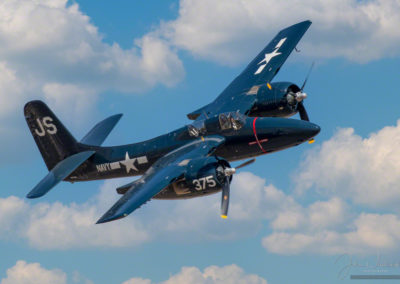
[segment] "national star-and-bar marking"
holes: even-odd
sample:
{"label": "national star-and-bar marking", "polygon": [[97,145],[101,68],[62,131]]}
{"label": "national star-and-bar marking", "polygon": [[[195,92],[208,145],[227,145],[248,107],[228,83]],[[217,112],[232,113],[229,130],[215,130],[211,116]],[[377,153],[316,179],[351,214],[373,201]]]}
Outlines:
{"label": "national star-and-bar marking", "polygon": [[97,165],[96,166],[98,172],[102,172],[114,170],[119,169],[121,168],[121,164],[125,166],[126,170],[128,174],[131,170],[138,171],[137,166],[136,168],[135,164],[139,165],[148,163],[148,161],[147,156],[141,156],[133,158],[130,158],[128,152],[126,152],[125,157],[125,159],[120,161],[109,163],[105,163]]}
{"label": "national star-and-bar marking", "polygon": [[281,53],[277,51],[279,50],[279,49],[283,44],[286,40],[288,38],[282,38],[277,44],[275,47],[275,48],[271,53],[267,53],[265,54],[265,58],[256,65],[259,65],[263,63],[266,63],[262,65],[261,65],[254,74],[255,75],[260,74],[264,69],[271,59],[276,56],[281,55]]}

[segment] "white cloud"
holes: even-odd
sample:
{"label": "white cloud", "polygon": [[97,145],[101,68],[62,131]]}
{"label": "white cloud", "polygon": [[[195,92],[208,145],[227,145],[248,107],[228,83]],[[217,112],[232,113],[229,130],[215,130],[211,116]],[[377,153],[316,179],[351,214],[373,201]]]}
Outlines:
{"label": "white cloud", "polygon": [[217,2],[210,0],[180,0],[179,17],[161,26],[160,32],[174,44],[180,48],[187,50],[195,55],[230,65],[240,62],[261,49],[280,29],[306,19],[312,19],[313,23],[310,30],[300,44],[302,52],[308,56],[325,58],[344,57],[350,60],[363,62],[384,57],[399,55],[400,32],[398,28],[400,24],[400,3],[395,0],[371,0],[367,1],[347,0],[329,0],[325,1],[311,0],[276,1],[270,0],[245,1],[239,0],[222,0]]}
{"label": "white cloud", "polygon": [[[317,201],[307,207],[299,207],[287,210],[281,210],[271,222],[272,232],[262,240],[263,246],[270,252],[282,254],[316,253],[321,254],[362,254],[389,253],[400,249],[399,243],[400,235],[400,219],[398,215],[398,204],[400,200],[400,194],[398,190],[400,166],[400,151],[398,147],[400,143],[400,121],[394,126],[388,126],[364,138],[355,134],[353,128],[339,129],[335,135],[320,146],[308,152],[304,161],[299,167],[303,170],[295,173],[294,178],[297,185],[297,193],[304,194],[312,189],[316,190],[317,196],[330,199],[326,201]],[[349,206],[345,204],[344,198],[353,205],[359,204],[363,207]],[[376,209],[381,209],[381,214],[376,213]],[[373,208],[373,213],[369,212],[368,208]],[[393,212],[391,215],[385,212]]]}
{"label": "white cloud", "polygon": [[309,206],[308,208],[302,208],[301,206],[291,207],[287,209],[281,209],[276,218],[271,223],[272,228],[279,230],[296,229],[303,228],[309,228],[313,230],[317,229],[334,228],[345,221],[346,215],[346,206],[339,198],[333,198],[328,201],[317,201]]}
{"label": "white cloud", "polygon": [[132,278],[128,280],[123,282],[122,284],[151,284],[151,280],[149,279],[136,278]]}
{"label": "white cloud", "polygon": [[92,88],[99,92],[110,89],[126,92],[135,92],[142,91],[159,83],[171,86],[183,77],[183,67],[178,57],[163,40],[148,35],[136,40],[136,45],[130,49],[123,49],[116,43],[111,45],[104,42],[96,27],[90,22],[90,18],[82,13],[76,3],[67,6],[67,0],[48,1],[44,0],[31,1],[13,0],[0,3],[0,58],[8,63],[13,69],[18,71],[20,78],[33,80],[40,87],[48,83],[77,85],[86,88]]}
{"label": "white cloud", "polygon": [[26,98],[23,92],[24,86],[24,82],[23,82],[17,78],[15,70],[13,70],[8,67],[6,62],[2,61],[0,63],[0,119],[9,115],[18,107],[21,99],[23,100]]}
{"label": "white cloud", "polygon": [[400,248],[400,218],[393,214],[374,214],[366,212],[356,215],[344,201],[337,197],[333,197],[325,201],[316,201],[305,207],[289,196],[271,185],[266,185],[264,180],[250,173],[245,172],[235,175],[232,187],[230,212],[228,220],[219,218],[220,194],[190,200],[176,201],[161,201],[153,200],[126,218],[117,221],[99,225],[95,225],[96,220],[119,198],[114,189],[121,184],[121,180],[106,181],[97,195],[86,202],[78,204],[49,203],[45,202],[30,206],[27,201],[14,197],[0,199],[0,237],[9,240],[26,240],[32,248],[57,250],[70,248],[121,247],[132,247],[158,240],[175,242],[236,239],[251,236],[258,232],[262,225],[269,221],[272,232],[263,238],[262,244],[270,253],[287,254],[312,253],[323,254],[339,254],[343,253],[372,254],[378,250],[384,253]]}
{"label": "white cloud", "polygon": [[15,265],[7,270],[7,277],[0,280],[0,284],[38,284],[36,283],[45,284],[61,284],[72,283],[93,284],[93,282],[80,274],[80,273],[76,271],[71,275],[72,282],[68,281],[68,278],[66,273],[59,269],[54,269],[50,270],[42,267],[40,263],[28,263],[23,260],[19,260]]}
{"label": "white cloud", "polygon": [[84,204],[80,205],[75,204],[65,205],[57,202],[52,204],[40,204],[32,208],[30,212],[30,219],[26,226],[22,236],[26,238],[32,246],[41,249],[64,249],[74,247],[113,247],[134,246],[150,240],[149,232],[145,231],[141,224],[132,220],[128,222],[111,223],[103,226],[94,225],[101,213],[95,205]]}
{"label": "white cloud", "polygon": [[[265,284],[268,282],[263,278],[254,274],[246,274],[243,269],[233,263],[232,265],[222,267],[216,266],[211,266],[207,267],[202,271],[196,267],[183,267],[180,272],[176,274],[171,276],[167,281],[160,282],[166,284],[235,284],[239,284],[243,283],[254,284]],[[124,284],[149,284],[154,283],[149,279],[133,278],[123,283]]]}
{"label": "white cloud", "polygon": [[67,117],[70,120],[67,122],[75,122],[75,124],[82,125],[82,120],[84,120],[95,106],[97,98],[96,90],[91,88],[86,88],[71,84],[47,83],[43,85],[42,90],[45,99],[49,104],[53,108],[57,110],[57,116]]}
{"label": "white cloud", "polygon": [[120,197],[115,193],[115,188],[121,184],[121,180],[114,180],[106,181],[99,194],[88,201],[80,204],[73,203],[69,204],[41,202],[35,205],[29,205],[27,200],[11,197],[0,199],[0,225],[0,237],[6,238],[9,234],[15,238],[27,240],[32,247],[43,249],[64,249],[76,247],[88,248],[93,247],[119,247],[136,246],[157,239],[173,241],[198,240],[218,240],[235,239],[255,234],[260,228],[263,221],[275,218],[280,210],[299,207],[293,199],[271,185],[265,186],[264,180],[250,173],[245,172],[235,175],[231,191],[231,203],[229,217],[227,220],[219,218],[221,194],[188,200],[168,201],[161,201],[153,200],[126,218],[117,221],[99,225],[94,225],[98,218]]}
{"label": "white cloud", "polygon": [[8,139],[2,148],[2,153],[7,154],[12,144],[21,143],[21,131],[26,131],[22,118],[23,105],[30,99],[45,99],[57,113],[67,111],[71,117],[84,116],[96,105],[98,95],[110,90],[125,93],[141,93],[159,84],[170,87],[179,82],[184,76],[184,68],[176,53],[166,41],[148,34],[139,39],[132,39],[134,45],[127,49],[121,48],[117,43],[109,44],[104,41],[96,26],[91,22],[90,18],[81,11],[77,3],[67,4],[68,0],[38,0],[32,1],[18,0],[0,1],[0,135]]}
{"label": "white cloud", "polygon": [[39,283],[44,284],[67,284],[67,277],[65,273],[57,269],[51,270],[43,269],[39,263],[28,263],[21,260],[17,261],[16,265],[11,268],[7,270],[7,277],[1,280],[1,284],[35,284]]}
{"label": "white cloud", "polygon": [[372,207],[389,208],[396,208],[400,200],[400,192],[398,188],[400,181],[400,147],[400,120],[396,126],[385,127],[367,138],[363,138],[355,134],[353,128],[341,129],[330,139],[322,143],[322,146],[309,152],[301,167],[302,171],[297,174],[294,178],[297,184],[297,190],[301,193],[314,186],[321,193],[325,195],[338,195],[350,199],[354,202]]}
{"label": "white cloud", "polygon": [[331,229],[327,229],[321,228],[312,230],[308,228],[299,228],[294,231],[283,230],[275,231],[261,240],[263,245],[269,252],[290,255],[304,253],[311,254],[315,253],[320,254],[376,254],[376,252],[385,253],[390,253],[399,249],[400,233],[400,220],[397,215],[389,214],[378,214],[362,213],[354,219],[347,220],[346,226],[338,227]]}
{"label": "white cloud", "polygon": [[150,236],[141,223],[136,220],[121,220],[121,222],[114,222],[100,226],[94,224],[104,211],[104,210],[98,202],[93,200],[80,204],[72,203],[68,205],[61,204],[60,202],[50,203],[43,202],[32,206],[25,200],[12,196],[4,199],[0,198],[0,237],[7,240],[19,238],[27,240],[31,246],[40,249],[65,249],[73,247],[81,247],[85,248],[96,247],[113,247],[134,246],[150,240]]}

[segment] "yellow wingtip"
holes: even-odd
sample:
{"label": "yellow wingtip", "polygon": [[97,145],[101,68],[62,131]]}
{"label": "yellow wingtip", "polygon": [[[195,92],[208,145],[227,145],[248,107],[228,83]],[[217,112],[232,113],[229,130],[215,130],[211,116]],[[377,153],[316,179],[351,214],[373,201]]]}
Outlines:
{"label": "yellow wingtip", "polygon": [[267,83],[267,87],[271,90],[272,90],[272,85],[271,87],[270,83]]}
{"label": "yellow wingtip", "polygon": [[313,139],[311,139],[307,142],[310,144],[314,143],[316,141]]}
{"label": "yellow wingtip", "polygon": [[227,219],[227,215],[221,215],[221,218],[226,219]]}

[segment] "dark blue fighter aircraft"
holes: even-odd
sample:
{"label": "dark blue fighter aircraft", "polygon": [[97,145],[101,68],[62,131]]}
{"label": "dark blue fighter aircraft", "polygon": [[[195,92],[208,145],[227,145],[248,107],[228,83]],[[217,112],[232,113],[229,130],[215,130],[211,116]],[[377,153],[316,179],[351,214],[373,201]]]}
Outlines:
{"label": "dark blue fighter aircraft", "polygon": [[[254,157],[296,146],[306,141],[313,142],[312,138],[319,133],[320,128],[309,121],[303,102],[307,95],[303,91],[306,80],[301,88],[290,82],[271,82],[285,61],[311,24],[311,21],[304,21],[280,31],[275,37],[231,84],[211,103],[189,114],[188,118],[195,122],[166,134],[143,142],[120,146],[108,147],[100,147],[122,115],[111,116],[99,123],[82,139],[78,142],[44,103],[40,101],[32,101],[25,104],[24,113],[30,130],[47,166],[49,172],[27,196],[29,198],[41,197],[62,180],[72,182],[142,175],[139,179],[115,189],[122,197],[96,223],[104,223],[125,217],[151,199],[182,199],[202,196],[222,191],[221,216],[226,219],[228,210],[230,185],[235,170],[255,161]],[[253,158],[234,169],[228,162]],[[301,120],[285,118],[293,115],[299,111]]]}

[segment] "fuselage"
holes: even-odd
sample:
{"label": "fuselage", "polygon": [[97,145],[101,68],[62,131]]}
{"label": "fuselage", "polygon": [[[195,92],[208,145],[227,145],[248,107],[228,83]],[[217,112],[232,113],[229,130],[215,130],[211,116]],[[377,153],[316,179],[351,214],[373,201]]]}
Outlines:
{"label": "fuselage", "polygon": [[110,147],[100,147],[81,145],[86,150],[95,150],[96,154],[69,176],[67,181],[84,181],[142,175],[161,157],[173,150],[183,146],[191,140],[195,141],[205,139],[211,135],[217,135],[225,138],[225,143],[215,151],[215,155],[230,162],[240,160],[274,152],[298,145],[315,136],[321,130],[318,126],[312,123],[300,120],[281,118],[256,118],[243,116],[240,127],[225,127],[221,121],[221,117],[213,117],[194,126],[201,130],[197,136],[191,131],[194,125],[189,125],[152,139],[137,143]]}

